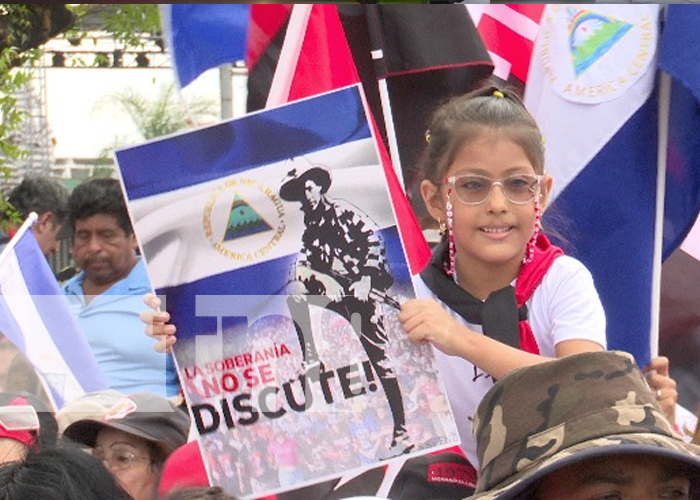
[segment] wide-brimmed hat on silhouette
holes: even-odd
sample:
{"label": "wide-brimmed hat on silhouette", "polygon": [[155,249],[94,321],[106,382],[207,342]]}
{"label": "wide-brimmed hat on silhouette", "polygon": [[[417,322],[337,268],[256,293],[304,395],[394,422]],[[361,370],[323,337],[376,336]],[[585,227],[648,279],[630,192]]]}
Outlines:
{"label": "wide-brimmed hat on silhouette", "polygon": [[325,194],[329,189],[331,182],[330,172],[328,170],[315,166],[303,171],[300,175],[296,168],[289,172],[286,179],[282,185],[279,192],[279,196],[286,201],[301,201],[305,199],[305,184],[309,179],[321,187],[321,193]]}

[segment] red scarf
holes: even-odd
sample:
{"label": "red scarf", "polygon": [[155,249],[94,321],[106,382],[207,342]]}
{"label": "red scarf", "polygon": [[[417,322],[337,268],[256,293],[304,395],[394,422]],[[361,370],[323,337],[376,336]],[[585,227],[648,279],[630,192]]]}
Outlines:
{"label": "red scarf", "polygon": [[447,255],[447,246],[444,242],[436,248],[429,264],[421,273],[422,279],[433,293],[469,323],[482,325],[484,334],[501,342],[531,353],[539,354],[539,348],[528,321],[527,301],[531,296],[556,258],[564,253],[561,249],[551,244],[545,235],[541,233],[538,237],[532,261],[527,264],[522,265],[516,281],[516,288],[509,286],[493,292],[486,301],[479,300],[460,287],[444,272]]}
{"label": "red scarf", "polygon": [[[518,308],[522,307],[532,295],[541,282],[556,258],[564,254],[562,249],[552,244],[543,233],[539,233],[532,261],[526,264],[522,265],[516,283],[515,291],[517,304]],[[540,354],[539,348],[528,320],[519,320],[520,338],[520,347],[523,351],[535,354]]]}

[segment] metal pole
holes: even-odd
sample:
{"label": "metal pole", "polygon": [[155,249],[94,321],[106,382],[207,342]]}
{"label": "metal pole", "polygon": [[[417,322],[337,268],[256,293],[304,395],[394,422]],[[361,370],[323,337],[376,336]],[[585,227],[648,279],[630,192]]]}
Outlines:
{"label": "metal pole", "polygon": [[221,94],[221,118],[224,120],[233,118],[233,86],[232,82],[233,68],[232,64],[229,63],[219,66],[220,94]]}

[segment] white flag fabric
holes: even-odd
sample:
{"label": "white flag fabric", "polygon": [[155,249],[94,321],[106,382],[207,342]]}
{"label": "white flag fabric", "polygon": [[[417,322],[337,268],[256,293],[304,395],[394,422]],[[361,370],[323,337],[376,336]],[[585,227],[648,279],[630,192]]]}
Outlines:
{"label": "white flag fabric", "polygon": [[[525,89],[525,102],[539,123],[545,142],[546,168],[555,176],[553,200],[544,218],[545,227],[563,220],[564,241],[556,241],[591,270],[605,310],[609,348],[630,351],[642,366],[648,362],[652,354],[652,278],[654,255],[659,146],[659,116],[669,117],[663,222],[663,259],[678,247],[697,216],[699,200],[698,163],[699,148],[697,98],[690,92],[697,77],[698,42],[694,31],[700,10],[691,6],[668,6],[666,21],[662,22],[663,12],[658,4],[632,6],[616,5],[551,5],[545,7]],[[669,109],[659,106],[659,68],[673,76]]]}
{"label": "white flag fabric", "polygon": [[19,231],[0,256],[0,330],[28,359],[42,378],[56,409],[60,409],[64,403],[89,392],[107,389],[107,384],[89,346],[69,309],[68,304],[31,230]]}

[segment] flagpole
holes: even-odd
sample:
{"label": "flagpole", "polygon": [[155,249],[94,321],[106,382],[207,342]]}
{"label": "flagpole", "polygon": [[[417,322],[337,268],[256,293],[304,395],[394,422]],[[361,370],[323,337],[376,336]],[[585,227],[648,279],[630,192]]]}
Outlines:
{"label": "flagpole", "polygon": [[[378,79],[378,85],[382,109],[389,146],[389,150],[395,172],[400,184],[405,192],[405,185],[394,124],[390,98],[387,84],[385,76]],[[375,62],[379,60],[383,61],[383,50],[372,50],[372,57]]]}
{"label": "flagpole", "polygon": [[381,26],[379,26],[379,7],[376,5],[367,5],[367,15],[366,15],[369,28],[371,42],[374,47],[371,54],[374,64],[380,98],[381,107],[388,141],[389,151],[395,172],[401,186],[405,192],[405,185],[398,146],[391,105],[386,78],[386,67],[383,50],[384,43],[381,34]]}
{"label": "flagpole", "polygon": [[273,106],[280,105],[287,102],[293,78],[305,36],[313,4],[294,4],[291,13],[289,23],[276,68],[266,104],[266,108]]}
{"label": "flagpole", "polygon": [[232,70],[233,66],[229,62],[220,66],[219,67],[220,97],[220,109],[221,117],[224,121],[233,117],[233,90],[232,77],[233,75]]}
{"label": "flagpole", "polygon": [[12,252],[17,243],[21,238],[21,237],[38,219],[38,214],[35,212],[31,212],[12,238],[10,240],[0,254],[0,263],[5,259],[8,254]]}
{"label": "flagpole", "polygon": [[671,76],[659,70],[658,132],[657,163],[657,180],[653,259],[652,276],[651,318],[650,341],[650,352],[652,358],[658,356],[659,338],[659,327],[662,259],[663,239],[663,229],[666,179],[668,136],[671,89]]}

